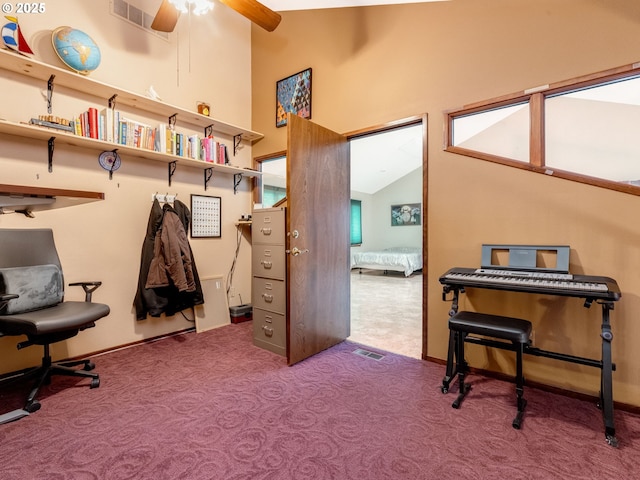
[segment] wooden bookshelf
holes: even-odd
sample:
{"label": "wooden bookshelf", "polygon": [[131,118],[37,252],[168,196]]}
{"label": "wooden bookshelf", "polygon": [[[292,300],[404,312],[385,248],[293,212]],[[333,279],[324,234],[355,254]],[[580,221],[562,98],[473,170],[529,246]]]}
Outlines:
{"label": "wooden bookshelf", "polygon": [[103,107],[107,106],[109,99],[116,95],[116,105],[125,105],[168,118],[175,114],[179,123],[186,123],[203,129],[212,125],[212,131],[233,137],[239,135],[246,141],[252,142],[262,138],[262,134],[210,117],[176,106],[152,99],[142,95],[114,86],[101,82],[80,74],[19,55],[7,50],[0,50],[0,68],[27,76],[31,78],[42,80],[46,84],[52,75],[55,75],[54,84],[79,92],[104,99]]}
{"label": "wooden bookshelf", "polygon": [[[248,177],[255,177],[260,176],[261,172],[252,169],[236,167],[229,165],[212,163],[203,161],[154,151],[146,149],[117,144],[87,137],[79,136],[60,130],[32,125],[27,123],[17,123],[0,119],[0,133],[48,142],[53,137],[56,143],[60,142],[71,146],[88,148],[100,151],[117,150],[118,154],[168,163],[176,162],[176,164],[202,169],[210,168],[221,173],[232,174],[241,174]],[[42,161],[46,161],[44,155]]]}
{"label": "wooden bookshelf", "polygon": [[[175,117],[175,124],[187,125],[194,130],[199,129],[203,133],[208,129],[213,134],[220,134],[232,137],[233,142],[232,151],[243,141],[252,142],[263,137],[262,134],[191,111],[137,94],[118,87],[112,86],[68,70],[51,65],[4,50],[0,50],[0,70],[13,72],[42,81],[45,85],[50,81],[57,85],[101,99],[106,107],[110,99],[115,98],[116,108],[120,105],[126,105],[154,115],[166,117],[168,123],[170,117]],[[206,189],[208,180],[214,172],[232,175],[236,192],[240,181],[244,177],[259,177],[262,173],[253,169],[237,167],[229,164],[219,164],[165,153],[77,135],[63,130],[38,126],[27,123],[19,123],[0,118],[0,133],[48,142],[50,151],[52,146],[60,142],[67,145],[92,149],[98,152],[117,150],[123,161],[130,157],[162,162],[170,165],[168,177],[170,185],[174,167],[180,165],[206,170],[204,184]],[[48,157],[42,161],[49,161]]]}
{"label": "wooden bookshelf", "polygon": [[87,191],[42,187],[25,186],[21,185],[10,185],[0,184],[0,210],[14,211],[18,210],[35,211],[67,207],[95,201],[104,200],[104,193],[100,192]]}

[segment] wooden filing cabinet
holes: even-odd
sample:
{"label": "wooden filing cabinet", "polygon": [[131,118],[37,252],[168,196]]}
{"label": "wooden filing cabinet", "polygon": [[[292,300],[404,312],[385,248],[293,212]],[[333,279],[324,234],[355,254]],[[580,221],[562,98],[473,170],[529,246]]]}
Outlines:
{"label": "wooden filing cabinet", "polygon": [[287,305],[286,290],[286,260],[285,207],[280,207],[273,208],[257,209],[252,212],[252,294],[253,316],[253,341],[255,345],[286,357],[286,311]]}

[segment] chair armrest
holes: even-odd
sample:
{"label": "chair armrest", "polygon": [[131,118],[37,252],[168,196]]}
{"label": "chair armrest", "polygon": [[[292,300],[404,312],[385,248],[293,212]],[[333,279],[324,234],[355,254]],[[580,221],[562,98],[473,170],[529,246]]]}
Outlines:
{"label": "chair armrest", "polygon": [[[6,294],[0,294],[0,312],[3,310],[8,302],[13,299],[19,298],[19,295],[15,294],[11,294],[10,293]],[[1,331],[0,333],[0,337],[4,336],[4,335]]]}
{"label": "chair armrest", "polygon": [[6,303],[13,299],[19,298],[19,295],[15,294],[8,293],[6,294],[0,294],[0,309],[4,307]]}
{"label": "chair armrest", "polygon": [[92,302],[92,293],[103,283],[100,281],[94,281],[92,282],[78,282],[70,283],[69,286],[82,286],[85,292],[85,302]]}

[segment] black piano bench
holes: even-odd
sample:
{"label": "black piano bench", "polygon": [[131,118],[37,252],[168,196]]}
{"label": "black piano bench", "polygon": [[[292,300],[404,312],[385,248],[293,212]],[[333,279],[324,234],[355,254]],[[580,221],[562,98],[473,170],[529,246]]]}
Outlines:
{"label": "black piano bench", "polygon": [[[457,409],[472,386],[464,381],[468,370],[468,366],[464,358],[464,342],[473,343],[516,351],[516,374],[517,414],[512,423],[513,428],[520,429],[526,403],[523,397],[524,380],[522,364],[525,347],[529,345],[532,328],[531,322],[521,319],[473,312],[461,311],[450,317],[448,322],[450,333],[446,375],[443,380],[442,392],[447,393],[452,380],[458,375],[459,393],[452,407]],[[497,341],[486,338],[468,337],[468,334],[502,340]]]}

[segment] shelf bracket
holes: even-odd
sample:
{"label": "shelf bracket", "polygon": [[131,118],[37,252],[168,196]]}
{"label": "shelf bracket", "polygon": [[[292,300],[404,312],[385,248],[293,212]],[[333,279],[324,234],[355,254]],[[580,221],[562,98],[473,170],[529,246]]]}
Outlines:
{"label": "shelf bracket", "polygon": [[236,134],[238,135],[234,135],[233,139],[234,143],[234,147],[233,151],[235,157],[236,155],[236,154],[241,144],[242,138],[242,134]]}
{"label": "shelf bracket", "polygon": [[52,174],[53,168],[53,157],[54,149],[55,137],[51,137],[48,141],[48,172]]}
{"label": "shelf bracket", "polygon": [[115,94],[111,96],[108,101],[108,108],[113,109],[115,109],[116,104],[116,100],[117,94]]}
{"label": "shelf bracket", "polygon": [[54,85],[53,81],[55,77],[56,76],[52,74],[49,78],[47,84],[47,110],[48,114],[52,114],[52,98]]}
{"label": "shelf bracket", "polygon": [[241,173],[237,173],[235,174],[234,175],[234,188],[233,186],[234,191],[234,195],[236,194],[241,181],[243,177],[243,174]]}
{"label": "shelf bracket", "polygon": [[174,130],[175,128],[176,123],[177,119],[177,113],[176,113],[168,117],[168,125],[171,130]]}
{"label": "shelf bracket", "polygon": [[118,158],[117,154],[117,150],[119,149],[113,149],[112,151],[114,155],[114,159],[112,163],[111,164],[109,171],[109,180],[112,180],[113,176],[113,171],[118,168],[119,168],[119,164],[117,161]]}
{"label": "shelf bracket", "polygon": [[175,160],[168,163],[168,185],[170,188],[171,184],[172,176],[174,175],[177,165],[177,160],[176,162]]}
{"label": "shelf bracket", "polygon": [[206,192],[208,184],[213,175],[213,168],[211,167],[204,169],[204,189]]}
{"label": "shelf bracket", "polygon": [[205,138],[211,136],[212,136],[214,124],[212,124],[210,125],[205,127],[204,130],[204,136]]}

